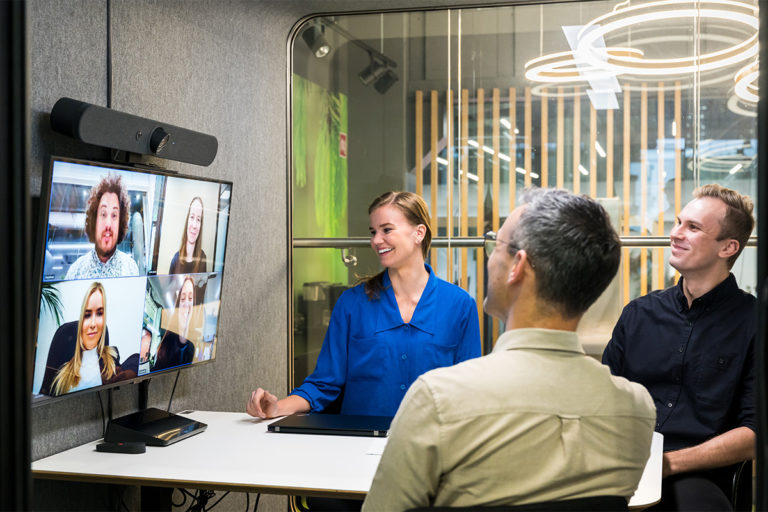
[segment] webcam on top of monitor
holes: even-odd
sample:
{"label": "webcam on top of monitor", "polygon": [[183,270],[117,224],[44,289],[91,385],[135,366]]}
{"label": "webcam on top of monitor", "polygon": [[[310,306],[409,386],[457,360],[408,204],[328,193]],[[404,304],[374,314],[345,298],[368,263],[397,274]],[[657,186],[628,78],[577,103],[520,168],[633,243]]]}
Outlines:
{"label": "webcam on top of monitor", "polygon": [[215,158],[218,147],[217,139],[213,136],[111,109],[68,98],[63,96],[55,103],[50,115],[51,126],[55,131],[87,143],[137,154],[147,155],[204,166],[210,165]]}

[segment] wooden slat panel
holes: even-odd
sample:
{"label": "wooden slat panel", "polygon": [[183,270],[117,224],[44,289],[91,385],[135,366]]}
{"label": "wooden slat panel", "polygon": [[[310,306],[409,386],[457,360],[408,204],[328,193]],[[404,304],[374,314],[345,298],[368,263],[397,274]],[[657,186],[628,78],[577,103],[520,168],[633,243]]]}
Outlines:
{"label": "wooden slat panel", "polygon": [[[437,160],[438,150],[438,93],[435,89],[430,92],[430,197],[432,231],[433,237],[438,237],[438,164]],[[438,254],[437,248],[430,251],[430,262],[434,271],[437,272]]]}
{"label": "wooden slat panel", "polygon": [[[499,126],[500,118],[500,92],[498,88],[494,88],[492,95],[492,142],[495,153],[492,158],[492,217],[491,222],[493,231],[498,231],[499,225],[499,208],[500,186],[500,168],[497,148],[498,148],[500,132]],[[514,120],[510,116],[510,122],[514,130],[515,124]]]}
{"label": "wooden slat panel", "polygon": [[[461,237],[468,237],[468,220],[469,156],[468,134],[469,116],[469,90],[463,89],[461,93],[461,124],[460,128],[461,136],[461,150],[462,158],[460,170],[462,171],[460,177],[460,217],[459,232]],[[461,248],[460,252],[461,256],[460,267],[460,287],[466,290],[468,285],[467,270],[467,248]],[[478,150],[478,159],[483,159],[482,150]],[[478,147],[482,148],[482,144]]]}
{"label": "wooden slat panel", "polygon": [[[644,81],[641,85],[641,106],[640,119],[641,123],[640,132],[640,184],[641,188],[640,197],[641,203],[640,212],[641,236],[647,235],[647,228],[646,224],[647,212],[647,198],[648,188],[647,165],[648,133],[648,96],[647,85]],[[640,296],[646,295],[648,291],[647,266],[648,265],[647,258],[648,254],[647,249],[641,247],[640,272]]]}
{"label": "wooden slat panel", "polygon": [[526,87],[524,93],[524,132],[525,136],[524,159],[525,176],[524,181],[525,187],[531,187],[532,147],[532,104],[531,91],[530,87]]}
{"label": "wooden slat panel", "polygon": [[581,156],[580,140],[581,136],[581,108],[580,87],[575,88],[574,102],[573,125],[573,192],[577,194],[580,193],[581,172],[580,172],[579,168]]}
{"label": "wooden slat panel", "polygon": [[540,186],[544,188],[548,187],[548,115],[548,101],[547,88],[542,89],[541,104],[541,153]]}
{"label": "wooden slat panel", "polygon": [[[665,169],[664,164],[665,148],[664,144],[665,136],[665,99],[664,82],[658,82],[657,104],[657,116],[658,120],[657,137],[657,158],[657,201],[658,215],[657,236],[664,236],[664,181]],[[654,285],[654,289],[658,290],[664,288],[664,248],[656,248],[654,252],[654,264],[656,279]]]}
{"label": "wooden slat panel", "polygon": [[606,110],[606,176],[606,197],[610,198],[614,197],[614,113],[612,109]]}
{"label": "wooden slat panel", "polygon": [[[622,167],[623,175],[623,234],[627,237],[630,233],[630,169],[631,141],[630,132],[631,126],[630,121],[631,119],[630,86],[625,84],[624,95],[623,142],[623,163]],[[622,277],[623,305],[628,305],[630,298],[630,248],[623,249],[622,268]]]}
{"label": "wooden slat panel", "polygon": [[423,158],[423,91],[417,90],[415,94],[415,147],[416,189],[416,194],[423,197],[423,168],[422,164]]}
{"label": "wooden slat panel", "polygon": [[[500,173],[500,165],[498,156],[500,131],[500,90],[494,87],[492,97],[492,145],[494,152],[492,159],[492,221],[491,219],[493,231],[498,231],[499,227]],[[494,347],[499,335],[499,322],[493,317],[491,331],[492,343]],[[514,118],[514,104],[510,96],[510,119],[511,128],[513,133],[516,126]],[[513,151],[510,148],[510,157],[514,162]],[[514,89],[510,89],[511,96]]]}
{"label": "wooden slat panel", "polygon": [[565,145],[564,128],[565,121],[564,120],[564,104],[563,87],[558,87],[557,104],[557,117],[556,140],[556,184],[557,188],[564,188],[564,149]]}
{"label": "wooden slat panel", "polygon": [[[446,93],[446,114],[447,124],[446,145],[448,158],[447,187],[447,201],[445,219],[446,217],[446,235],[449,239],[454,236],[453,229],[453,209],[454,175],[453,156],[454,152],[453,131],[453,91],[449,88]],[[447,263],[446,280],[453,283],[453,249],[449,246],[447,249]]]}
{"label": "wooden slat panel", "polygon": [[[509,119],[511,126],[511,133],[513,138],[510,142],[509,190],[509,211],[513,210],[515,206],[516,196],[517,168],[517,123],[516,118],[517,114],[516,107],[517,98],[516,97],[516,88],[509,88]],[[495,215],[493,231],[498,231],[498,219]],[[496,204],[496,195],[494,195],[494,204]],[[496,122],[494,118],[494,126],[496,126]],[[494,89],[495,93],[498,91]]]}
{"label": "wooden slat panel", "polygon": [[597,121],[596,110],[590,100],[590,165],[589,169],[590,175],[590,197],[594,198],[597,197],[597,153],[596,149],[597,133]]}
{"label": "wooden slat panel", "polygon": [[[485,265],[483,248],[476,249],[476,272],[477,276],[476,291],[476,302],[478,313],[480,328],[480,338],[484,340],[484,331],[483,304],[485,292],[484,287],[484,277]],[[477,236],[483,236],[485,223],[484,214],[485,209],[484,200],[485,181],[484,168],[484,158],[477,159],[477,167],[476,171],[478,176],[477,193],[476,232]],[[484,89],[480,88],[477,92],[477,141],[480,147],[485,146],[484,131]]]}
{"label": "wooden slat panel", "polygon": [[684,137],[682,132],[681,117],[681,82],[676,81],[674,95],[674,118],[676,129],[674,136],[675,140],[675,183],[674,188],[675,214],[676,218],[681,209],[682,168],[681,151],[682,144],[677,141],[683,141]]}
{"label": "wooden slat panel", "polygon": [[[682,166],[682,152],[681,150],[682,144],[677,142],[685,139],[682,132],[681,115],[681,82],[676,80],[674,95],[674,118],[676,129],[674,136],[675,146],[675,175],[674,182],[675,220],[679,214],[681,209]],[[679,278],[679,273],[676,269],[674,281],[676,285]]]}

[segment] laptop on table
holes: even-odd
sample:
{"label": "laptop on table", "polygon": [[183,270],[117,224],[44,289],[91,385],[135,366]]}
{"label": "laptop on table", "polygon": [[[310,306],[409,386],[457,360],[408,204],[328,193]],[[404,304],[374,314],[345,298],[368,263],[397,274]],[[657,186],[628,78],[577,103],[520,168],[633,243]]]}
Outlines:
{"label": "laptop on table", "polygon": [[292,433],[315,434],[358,436],[379,437],[386,437],[393,418],[388,416],[375,416],[302,413],[285,417],[268,425],[268,431],[278,433]]}

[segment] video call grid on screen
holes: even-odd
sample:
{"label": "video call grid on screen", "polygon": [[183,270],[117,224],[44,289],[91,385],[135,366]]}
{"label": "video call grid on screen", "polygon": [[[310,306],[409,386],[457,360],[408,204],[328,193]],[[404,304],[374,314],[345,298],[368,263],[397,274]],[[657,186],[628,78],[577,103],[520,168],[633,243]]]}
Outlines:
{"label": "video call grid on screen", "polygon": [[174,174],[169,171],[136,169],[116,165],[53,157],[47,183],[45,231],[40,304],[32,395],[34,404],[52,397],[126,381],[161,371],[214,360],[215,353],[232,183]]}

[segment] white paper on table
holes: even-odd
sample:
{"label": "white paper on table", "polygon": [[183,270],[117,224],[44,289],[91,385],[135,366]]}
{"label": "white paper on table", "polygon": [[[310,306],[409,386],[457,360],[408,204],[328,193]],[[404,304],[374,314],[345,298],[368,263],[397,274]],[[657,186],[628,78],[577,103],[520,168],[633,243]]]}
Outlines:
{"label": "white paper on table", "polygon": [[378,438],[373,440],[373,441],[366,452],[366,455],[382,455],[387,442],[387,438]]}

